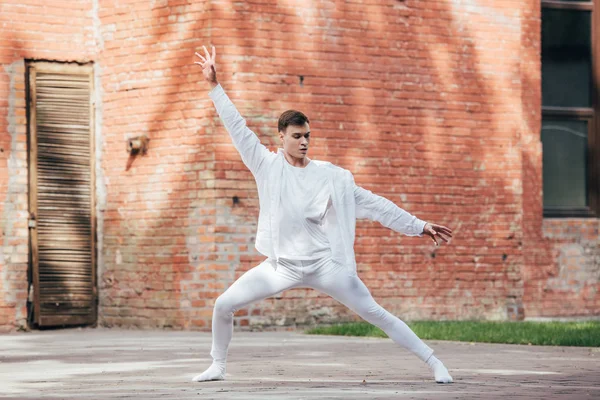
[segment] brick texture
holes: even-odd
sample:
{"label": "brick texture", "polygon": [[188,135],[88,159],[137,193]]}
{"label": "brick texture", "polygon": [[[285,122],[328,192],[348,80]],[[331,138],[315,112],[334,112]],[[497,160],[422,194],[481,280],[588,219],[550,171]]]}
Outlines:
{"label": "brick texture", "polygon": [[[219,80],[262,142],[274,151],[279,145],[276,129],[277,116],[288,108],[300,109],[310,117],[313,138],[309,157],[327,160],[353,171],[357,184],[388,198],[423,219],[451,226],[456,236],[451,245],[437,249],[426,239],[404,237],[367,220],[358,222],[356,248],[360,276],[383,307],[405,319],[518,319],[531,316],[588,316],[600,313],[596,220],[542,219],[540,119],[540,1],[423,1],[292,1],[90,0],[55,2],[5,0],[0,7],[0,93],[0,221],[3,232],[0,262],[0,329],[13,330],[26,323],[28,248],[27,213],[27,142],[24,73],[24,59],[94,62],[96,73],[96,108],[99,325],[209,330],[214,299],[244,272],[264,259],[253,248],[258,211],[257,188],[217,117],[193,55],[204,44],[216,45]],[[297,288],[238,311],[234,323],[243,330],[357,319],[353,313],[327,296]],[[126,138],[146,134],[151,144],[147,156],[130,157],[125,150]]]}
{"label": "brick texture", "polygon": [[522,175],[524,192],[523,211],[523,263],[522,272],[524,284],[524,294],[525,314],[526,318],[555,317],[588,317],[600,315],[600,267],[598,255],[598,219],[543,219],[542,149],[539,134],[541,127],[541,96],[539,95],[541,86],[540,42],[540,7],[532,1],[522,9],[522,55],[521,68],[523,117],[522,122]]}
{"label": "brick texture", "polygon": [[53,2],[51,7],[38,0],[4,1],[0,5],[0,108],[0,221],[2,241],[0,245],[0,331],[14,330],[26,325],[27,316],[29,239],[27,223],[28,215],[28,169],[25,70],[25,59],[36,59],[85,62],[93,60],[97,50],[90,16],[91,2],[87,0],[59,1]]}

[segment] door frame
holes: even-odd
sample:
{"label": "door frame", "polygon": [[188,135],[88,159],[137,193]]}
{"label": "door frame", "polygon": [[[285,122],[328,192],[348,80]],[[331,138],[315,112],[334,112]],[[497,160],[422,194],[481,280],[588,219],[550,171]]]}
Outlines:
{"label": "door frame", "polygon": [[[32,304],[27,314],[33,313],[33,318],[29,314],[27,320],[36,327],[74,325],[96,325],[98,317],[97,262],[97,231],[96,203],[95,144],[95,106],[94,67],[92,63],[83,64],[43,61],[25,60],[27,112],[28,162],[28,178],[29,215],[28,226],[30,247],[29,252],[29,294],[28,299]],[[90,316],[83,321],[81,316],[45,317],[53,322],[45,324],[44,319],[40,312],[39,252],[38,245],[38,236],[36,226],[38,213],[37,206],[37,150],[36,97],[36,76],[38,71],[46,73],[85,74],[89,75],[90,95],[89,102],[90,116],[90,196],[91,232],[92,312]]]}

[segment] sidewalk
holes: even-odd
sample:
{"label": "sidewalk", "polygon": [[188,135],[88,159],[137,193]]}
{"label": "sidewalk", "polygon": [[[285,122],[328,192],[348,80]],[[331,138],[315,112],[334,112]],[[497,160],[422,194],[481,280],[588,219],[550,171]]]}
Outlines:
{"label": "sidewalk", "polygon": [[208,333],[172,331],[141,331],[98,329],[73,329],[0,335],[0,397],[26,399],[122,399],[126,398],[161,399],[393,399],[551,399],[555,398],[584,399],[600,398],[600,348],[516,346],[427,341],[448,367],[455,380],[451,385],[436,384],[425,364],[387,339],[316,336],[284,332],[254,333],[235,333],[231,348],[226,381],[195,383],[189,380],[209,365],[210,337]]}

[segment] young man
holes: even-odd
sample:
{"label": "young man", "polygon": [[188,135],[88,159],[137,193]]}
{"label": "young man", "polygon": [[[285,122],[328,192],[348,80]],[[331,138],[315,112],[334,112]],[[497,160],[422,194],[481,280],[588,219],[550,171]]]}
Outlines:
{"label": "young man", "polygon": [[325,293],[347,306],[368,322],[379,327],[396,343],[412,352],[430,367],[437,383],[451,383],[452,379],[443,363],[432,355],[433,351],[403,322],[376,303],[367,288],[356,274],[356,265],[354,252],[355,222],[357,218],[368,218],[398,232],[411,236],[428,235],[438,246],[441,241],[448,242],[453,235],[449,228],[420,220],[386,199],[356,185],[350,172],[328,162],[312,160],[307,157],[310,141],[309,119],[300,112],[292,110],[284,112],[279,119],[278,128],[283,147],[275,154],[261,144],[257,136],[251,131],[217,81],[214,46],[211,55],[204,46],[204,56],[197,53],[204,77],[212,87],[209,94],[244,163],[254,175],[258,187],[260,208],[255,248],[268,259],[241,276],[216,300],[212,322],[212,366],[192,380],[197,381],[221,380],[225,378],[226,357],[233,330],[233,315],[236,310],[290,288],[309,287]]}

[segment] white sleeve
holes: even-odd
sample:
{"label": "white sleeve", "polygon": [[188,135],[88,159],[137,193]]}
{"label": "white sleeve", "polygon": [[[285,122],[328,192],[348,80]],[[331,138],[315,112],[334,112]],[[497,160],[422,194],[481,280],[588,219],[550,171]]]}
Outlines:
{"label": "white sleeve", "polygon": [[235,147],[241,155],[242,160],[252,173],[256,176],[265,158],[272,154],[267,147],[261,144],[258,136],[246,126],[246,121],[240,114],[223,89],[220,84],[209,92],[209,95],[215,105],[217,112],[229,134]]}
{"label": "white sleeve", "polygon": [[397,232],[402,233],[408,236],[422,236],[423,230],[426,222],[421,220],[399,207],[389,200],[357,185],[354,185],[354,192],[357,218],[364,218],[379,222],[384,226]]}

